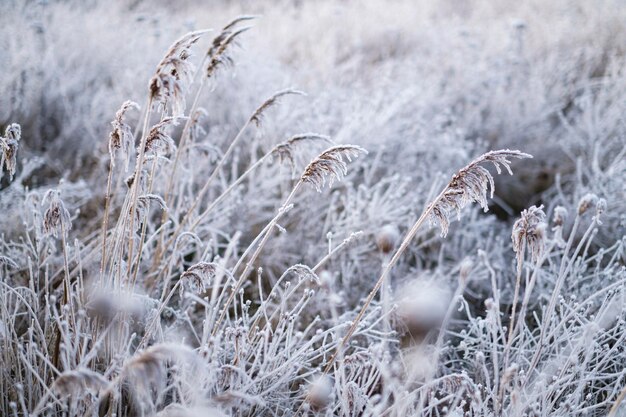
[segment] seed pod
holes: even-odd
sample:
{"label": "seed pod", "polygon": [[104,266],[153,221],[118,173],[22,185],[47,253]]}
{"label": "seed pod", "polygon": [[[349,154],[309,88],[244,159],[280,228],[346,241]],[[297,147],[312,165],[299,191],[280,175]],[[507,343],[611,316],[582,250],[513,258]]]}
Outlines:
{"label": "seed pod", "polygon": [[589,193],[585,195],[581,198],[581,199],[578,206],[578,213],[579,215],[583,215],[591,206],[595,204],[597,200],[597,196],[595,194]]}
{"label": "seed pod", "polygon": [[562,226],[564,223],[568,215],[568,212],[566,208],[561,206],[557,206],[554,210],[553,219],[555,226]]}
{"label": "seed pod", "polygon": [[394,225],[389,224],[384,226],[380,229],[376,235],[376,244],[378,248],[381,252],[386,254],[392,252],[396,246],[398,242],[400,236],[397,227]]}

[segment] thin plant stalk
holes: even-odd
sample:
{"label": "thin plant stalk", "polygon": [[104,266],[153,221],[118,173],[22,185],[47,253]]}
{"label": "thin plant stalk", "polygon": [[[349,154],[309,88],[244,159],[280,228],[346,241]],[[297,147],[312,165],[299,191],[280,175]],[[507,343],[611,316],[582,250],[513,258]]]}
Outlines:
{"label": "thin plant stalk", "polygon": [[[184,151],[193,120],[193,115],[197,108],[201,94],[203,91],[206,83],[204,77],[202,77],[200,85],[196,93],[190,112],[188,113],[190,117],[187,120],[181,134],[181,139],[178,147],[178,151],[176,154],[164,196],[165,205],[169,207],[174,181],[180,158]],[[164,234],[162,234],[156,249],[155,256],[155,265],[157,265],[160,258],[160,253],[164,243]],[[167,214],[163,212],[161,223],[165,223]],[[204,63],[199,68],[204,68]]]}
{"label": "thin plant stalk", "polygon": [[328,362],[323,372],[327,374],[332,368],[340,352],[345,346],[356,330],[358,325],[381,287],[386,281],[392,268],[398,261],[403,253],[408,247],[420,228],[431,213],[436,205],[442,198],[447,188],[447,186],[427,207],[406,235],[401,244],[392,257],[366,299],[363,305],[346,334],[338,345],[337,349]]}
{"label": "thin plant stalk", "polygon": [[109,165],[109,172],[107,178],[107,184],[105,194],[105,201],[104,214],[102,228],[102,256],[100,268],[100,283],[101,285],[103,280],[106,261],[107,237],[111,193],[112,182],[113,168],[113,155],[111,158]]}
{"label": "thin plant stalk", "polygon": [[[540,336],[535,353],[527,372],[529,376],[539,362],[539,358],[543,349],[546,332],[553,313],[556,306],[556,302],[562,286],[571,267],[574,263],[578,254],[589,237],[595,227],[598,219],[595,216],[587,229],[576,249],[568,261],[566,255],[573,240],[574,233],[572,232],[568,241],[568,247],[566,249],[557,280],[547,309],[542,321],[542,325],[540,331]],[[580,217],[580,214],[578,214],[575,221],[573,231],[577,228]]]}
{"label": "thin plant stalk", "polygon": [[[287,211],[296,193],[304,182],[301,178],[296,184],[289,195],[279,209],[277,214],[270,222],[257,238],[263,234],[263,238],[248,262],[247,262],[243,272],[231,290],[231,292],[215,324],[212,332],[212,336],[216,335],[219,329],[219,326],[224,319],[228,311],[228,309],[242,285],[264,246],[268,240],[274,227],[275,227],[280,219]],[[246,253],[240,258],[240,263],[244,258]],[[250,245],[249,249],[253,246],[257,239]],[[232,270],[235,271],[237,267]]]}
{"label": "thin plant stalk", "polygon": [[152,103],[152,95],[148,101],[146,116],[144,120],[142,135],[142,138],[140,142],[139,152],[135,169],[133,182],[131,190],[131,203],[129,213],[129,218],[130,224],[128,229],[130,234],[128,251],[129,268],[129,279],[130,277],[130,266],[132,265],[133,253],[133,247],[134,241],[133,237],[134,215],[136,208],[139,192],[140,177],[144,160],[146,143],[149,134],[148,129],[148,125],[151,113]]}

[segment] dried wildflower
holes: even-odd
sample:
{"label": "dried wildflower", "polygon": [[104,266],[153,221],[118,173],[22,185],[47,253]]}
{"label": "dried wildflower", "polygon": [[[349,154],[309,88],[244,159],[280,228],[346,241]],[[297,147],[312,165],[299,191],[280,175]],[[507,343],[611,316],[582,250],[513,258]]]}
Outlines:
{"label": "dried wildflower", "polygon": [[302,182],[309,183],[313,185],[319,193],[327,183],[330,187],[335,180],[339,180],[347,174],[347,164],[344,160],[344,158],[351,162],[353,158],[358,158],[360,153],[368,153],[365,149],[355,145],[338,145],[330,148],[325,151],[312,161],[309,164],[305,169],[301,179]]}
{"label": "dried wildflower", "polygon": [[598,199],[597,195],[596,195],[592,193],[587,193],[589,194],[584,195],[579,202],[578,209],[578,215],[583,215],[592,205],[596,204],[596,203]]}
{"label": "dried wildflower", "polygon": [[179,118],[173,117],[167,117],[155,125],[151,128],[146,139],[145,150],[146,154],[151,151],[155,153],[155,155],[162,154],[171,154],[177,148],[172,138],[166,132],[167,129],[176,125]]}
{"label": "dried wildflower", "polygon": [[275,146],[270,152],[273,156],[277,156],[280,160],[281,163],[287,161],[292,171],[292,175],[295,175],[296,164],[295,161],[295,145],[308,141],[316,141],[318,140],[331,143],[333,143],[328,136],[312,133],[304,133],[302,134],[294,135],[289,139]]}
{"label": "dried wildflower", "polygon": [[543,204],[539,207],[533,206],[521,212],[521,216],[514,224],[512,234],[513,249],[517,256],[518,268],[520,268],[523,261],[524,251],[526,246],[530,250],[532,262],[536,262],[539,259],[543,251],[545,243],[545,230],[547,226],[545,222],[546,215],[543,210]]}
{"label": "dried wildflower", "polygon": [[135,140],[130,126],[124,122],[124,117],[128,110],[132,108],[139,109],[139,105],[137,103],[130,101],[126,101],[116,113],[115,119],[111,123],[113,129],[110,134],[109,143],[109,152],[112,164],[114,167],[115,154],[117,150],[122,149],[126,159],[126,172],[128,169],[129,156],[134,149],[134,144]]}
{"label": "dried wildflower", "polygon": [[63,372],[54,382],[52,386],[53,391],[60,395],[83,395],[86,390],[99,391],[107,386],[108,382],[103,376],[95,372],[85,368],[79,368],[75,370]]}
{"label": "dried wildflower", "polygon": [[42,201],[42,204],[49,203],[48,207],[44,213],[43,222],[43,230],[45,235],[52,235],[57,238],[60,230],[61,231],[66,234],[71,228],[71,220],[69,212],[65,207],[64,204],[60,198],[60,191],[51,188],[45,195]]}
{"label": "dried wildflower", "polygon": [[512,175],[509,158],[532,158],[531,155],[515,150],[507,150],[490,151],[480,156],[456,173],[442,193],[434,202],[430,214],[431,224],[439,224],[442,238],[447,235],[451,216],[454,211],[460,220],[461,209],[474,202],[478,202],[485,212],[488,211],[487,193],[490,188],[491,199],[494,192],[494,180],[490,172],[482,165],[488,163],[493,164],[498,174],[501,174],[501,165]]}
{"label": "dried wildflower", "polygon": [[251,123],[253,122],[259,127],[262,121],[263,116],[264,112],[277,103],[280,98],[289,95],[306,95],[305,93],[297,90],[290,89],[286,89],[278,92],[273,95],[260,105],[255,111],[252,115],[249,120]]}
{"label": "dried wildflower", "polygon": [[10,176],[10,180],[12,180],[17,166],[17,151],[19,146],[19,142],[21,138],[21,128],[19,124],[13,123],[6,128],[4,137],[0,137],[0,146],[2,147],[0,155],[0,177],[1,179],[5,165]]}
{"label": "dried wildflower", "polygon": [[187,290],[193,293],[200,293],[205,291],[209,288],[211,281],[216,276],[217,263],[200,262],[188,268],[180,277],[182,284]]}
{"label": "dried wildflower", "polygon": [[193,70],[193,66],[188,60],[191,54],[191,48],[200,38],[206,31],[195,31],[185,35],[175,42],[168,50],[165,56],[158,65],[155,74],[150,80],[149,87],[152,101],[164,108],[169,107],[173,116],[178,116],[183,114],[185,106],[185,88],[190,81]]}
{"label": "dried wildflower", "polygon": [[398,230],[396,226],[391,224],[387,224],[380,229],[377,233],[375,237],[376,244],[378,248],[381,252],[386,254],[391,252],[396,246],[399,241],[400,237]]}

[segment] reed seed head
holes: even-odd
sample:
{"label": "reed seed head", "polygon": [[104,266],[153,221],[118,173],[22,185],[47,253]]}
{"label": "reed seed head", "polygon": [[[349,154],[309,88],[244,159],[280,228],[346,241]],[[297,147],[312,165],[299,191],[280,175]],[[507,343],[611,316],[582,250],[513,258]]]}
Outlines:
{"label": "reed seed head", "polygon": [[8,173],[9,171],[10,180],[12,180],[17,166],[17,153],[21,136],[21,125],[14,123],[8,126],[5,130],[5,136],[0,138],[1,153],[0,154],[0,178],[2,178],[3,170],[6,165]]}
{"label": "reed seed head", "polygon": [[525,246],[530,250],[532,262],[536,262],[539,259],[543,252],[545,244],[545,233],[547,226],[545,219],[546,216],[543,210],[543,205],[538,207],[533,206],[523,211],[520,218],[514,224],[512,232],[513,251],[517,254],[518,268],[520,267],[523,260]]}
{"label": "reed seed head", "polygon": [[290,95],[298,95],[302,96],[306,95],[304,92],[292,89],[288,89],[277,92],[273,95],[262,103],[255,111],[252,115],[249,120],[252,124],[253,121],[258,127],[261,125],[264,113],[271,107],[275,105],[282,97]]}
{"label": "reed seed head", "polygon": [[152,127],[149,132],[147,137],[144,151],[147,153],[151,151],[157,154],[171,154],[176,150],[176,146],[173,140],[169,134],[167,134],[167,129],[176,125],[180,117],[167,117]]}
{"label": "reed seed head", "polygon": [[292,176],[295,175],[296,165],[296,150],[299,145],[306,142],[323,141],[321,142],[333,143],[328,136],[312,133],[302,133],[291,137],[291,138],[275,146],[270,152],[273,156],[277,156],[281,162],[287,162],[291,168]]}
{"label": "reed seed head", "polygon": [[485,153],[474,160],[455,174],[438,199],[434,201],[430,214],[431,224],[439,224],[442,238],[447,235],[451,216],[455,212],[459,220],[462,209],[473,202],[478,202],[485,212],[488,210],[487,192],[493,198],[495,188],[493,176],[483,165],[492,164],[500,175],[503,167],[512,175],[510,158],[532,158],[531,155],[515,150],[504,149]]}
{"label": "reed seed head", "polygon": [[319,193],[325,185],[332,186],[333,182],[342,178],[347,174],[347,164],[346,160],[350,162],[362,153],[367,154],[367,150],[355,145],[338,145],[330,148],[323,152],[306,167],[300,181],[313,185]]}
{"label": "reed seed head", "polygon": [[59,231],[63,230],[66,236],[71,227],[71,218],[69,213],[60,197],[60,191],[51,188],[45,195],[42,201],[42,204],[49,203],[43,217],[43,230],[45,235],[53,235],[56,239],[59,235]]}
{"label": "reed seed head", "polygon": [[249,30],[249,27],[245,27],[229,33],[220,41],[219,46],[210,48],[209,53],[210,58],[205,73],[207,78],[212,78],[216,73],[220,67],[231,65],[233,61],[229,54],[232,46],[236,45],[236,41],[239,36]]}
{"label": "reed seed head", "polygon": [[115,166],[115,155],[118,149],[122,149],[126,159],[126,172],[128,168],[129,157],[134,148],[135,139],[131,127],[123,120],[126,114],[131,108],[139,109],[139,105],[137,103],[130,101],[126,101],[116,113],[115,118],[111,123],[113,129],[110,134],[109,139],[109,152],[111,160],[111,164]]}
{"label": "reed seed head", "polygon": [[151,79],[149,85],[150,95],[152,102],[165,108],[169,107],[171,111],[172,116],[179,116],[183,114],[185,106],[185,91],[186,87],[190,81],[193,71],[193,65],[188,61],[191,54],[191,48],[207,30],[202,30],[188,33],[172,44],[165,56],[158,65],[155,74]]}
{"label": "reed seed head", "polygon": [[215,263],[204,262],[200,262],[190,267],[182,274],[180,278],[183,284],[183,287],[189,291],[196,294],[206,291],[209,287],[216,274],[217,266]]}

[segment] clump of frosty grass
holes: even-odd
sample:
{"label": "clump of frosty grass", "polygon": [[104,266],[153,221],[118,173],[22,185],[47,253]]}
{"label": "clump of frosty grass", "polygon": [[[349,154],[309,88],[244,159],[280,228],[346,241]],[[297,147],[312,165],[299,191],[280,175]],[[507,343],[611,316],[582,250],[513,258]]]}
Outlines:
{"label": "clump of frosty grass", "polygon": [[[208,42],[208,31],[193,31],[171,44],[143,92],[146,103],[124,102],[114,116],[106,154],[107,180],[85,178],[96,195],[87,197],[65,180],[53,189],[28,188],[29,162],[18,157],[22,128],[11,123],[0,138],[0,169],[7,174],[0,201],[20,216],[23,224],[0,239],[0,372],[0,414],[8,416],[250,416],[254,415],[387,416],[617,416],[626,393],[624,239],[601,245],[594,241],[611,206],[594,194],[577,195],[573,218],[561,202],[529,206],[505,226],[471,208],[474,202],[487,213],[494,195],[497,174],[512,174],[515,164],[532,156],[511,148],[484,152],[456,171],[451,162],[443,168],[452,176],[446,185],[414,199],[425,206],[398,209],[398,197],[411,186],[398,177],[377,180],[378,160],[357,144],[337,144],[327,135],[308,132],[291,134],[268,145],[263,136],[264,124],[283,103],[304,96],[299,90],[283,89],[251,108],[240,126],[214,130],[202,120],[216,110],[199,106],[233,64],[237,44],[243,41],[254,16],[236,17]],[[216,132],[232,136],[222,143],[215,139]]]}

